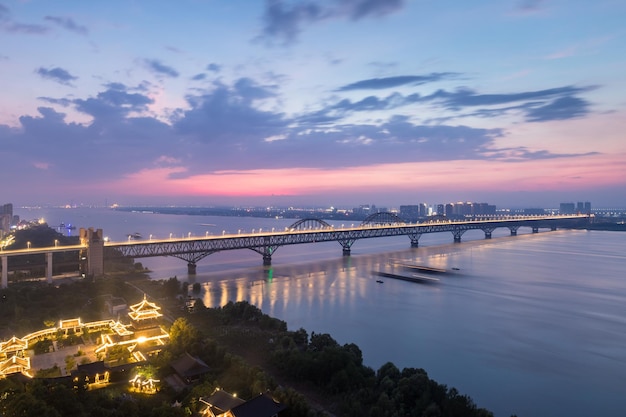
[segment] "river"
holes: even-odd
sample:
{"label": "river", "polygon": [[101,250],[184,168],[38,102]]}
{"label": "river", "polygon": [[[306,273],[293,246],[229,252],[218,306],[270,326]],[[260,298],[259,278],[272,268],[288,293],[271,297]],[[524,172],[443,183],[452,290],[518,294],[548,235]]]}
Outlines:
{"label": "river", "polygon": [[[202,283],[201,297],[207,307],[220,306],[229,301],[248,300],[268,314],[286,321],[290,329],[304,328],[309,332],[328,333],[341,343],[356,343],[362,350],[365,363],[376,370],[388,360],[401,367],[424,368],[432,378],[472,397],[478,406],[491,410],[499,417],[515,414],[520,417],[589,416],[621,417],[626,415],[626,234],[618,232],[568,230],[542,231],[536,235],[522,227],[516,236],[509,236],[509,229],[495,229],[492,240],[485,240],[482,230],[466,232],[461,244],[453,244],[451,232],[422,235],[419,248],[410,248],[408,237],[366,239],[355,243],[350,257],[343,257],[340,245],[335,242],[279,247],[274,254],[271,267],[263,267],[260,254],[247,250],[214,253],[198,263],[197,276],[187,277],[186,262],[173,258],[137,259],[150,269],[154,280],[176,276],[182,281]],[[51,225],[71,223],[75,226],[101,228],[111,240],[124,240],[129,233],[140,232],[145,238],[212,234],[288,227],[293,220],[229,217],[166,215],[83,208],[61,209],[14,210],[24,219],[44,218]],[[390,263],[399,261],[448,269],[436,282],[420,284],[378,277],[371,272],[388,269]]]}

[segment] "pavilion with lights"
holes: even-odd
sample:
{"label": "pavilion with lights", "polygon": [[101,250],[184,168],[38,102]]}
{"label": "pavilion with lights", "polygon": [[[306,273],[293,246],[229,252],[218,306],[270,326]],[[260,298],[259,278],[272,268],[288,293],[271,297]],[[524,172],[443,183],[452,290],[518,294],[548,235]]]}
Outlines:
{"label": "pavilion with lights", "polygon": [[84,323],[78,318],[60,321],[57,327],[46,328],[29,334],[21,338],[14,336],[10,339],[0,343],[0,378],[8,375],[20,373],[32,378],[30,358],[26,355],[30,345],[36,341],[54,337],[61,332],[66,335],[71,334],[81,335],[85,330],[102,332],[99,345],[95,350],[95,354],[106,354],[109,349],[119,346],[127,350],[134,362],[144,362],[150,356],[158,354],[169,341],[169,334],[161,324],[162,313],[159,306],[149,301],[144,293],[143,300],[136,304],[129,306],[128,320],[125,324],[118,320],[106,320]]}
{"label": "pavilion with lights", "polygon": [[160,307],[154,303],[147,300],[145,293],[143,300],[136,304],[129,306],[130,310],[128,314],[130,321],[128,324],[123,324],[119,320],[113,323],[110,327],[111,332],[103,335],[101,345],[96,349],[96,353],[107,352],[107,350],[115,346],[122,346],[127,349],[135,361],[145,361],[147,357],[158,353],[167,342],[170,336],[161,325],[160,320],[163,315],[160,311]]}

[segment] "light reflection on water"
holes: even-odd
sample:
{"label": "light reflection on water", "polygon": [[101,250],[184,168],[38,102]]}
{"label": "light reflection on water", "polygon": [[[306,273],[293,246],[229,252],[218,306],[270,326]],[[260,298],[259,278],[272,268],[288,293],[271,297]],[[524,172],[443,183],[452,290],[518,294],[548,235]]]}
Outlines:
{"label": "light reflection on water", "polygon": [[[408,238],[391,238],[357,241],[352,248],[353,257],[342,257],[340,245],[333,243],[280,247],[273,257],[273,267],[261,267],[261,256],[251,251],[235,251],[213,254],[198,263],[198,276],[187,277],[185,262],[171,258],[140,259],[158,279],[172,277],[202,283],[201,297],[206,306],[224,305],[228,301],[248,300],[266,313],[286,321],[292,330],[302,327],[309,331],[329,333],[341,343],[356,343],[363,351],[365,363],[376,369],[388,360],[400,367],[425,368],[431,377],[472,397],[478,405],[494,411],[497,416],[596,416],[626,416],[626,234],[614,232],[558,231],[528,235],[521,228],[517,237],[508,237],[508,230],[497,229],[491,241],[484,240],[481,231],[466,232],[462,244],[451,244],[451,233],[423,235],[418,249],[409,249]],[[139,230],[143,235],[175,232],[205,234],[206,224],[215,224],[216,231],[233,228],[280,227],[293,223],[289,220],[147,215],[106,211],[97,215],[93,212],[81,213],[87,224],[75,219],[59,218],[57,222],[99,227],[119,235]],[[387,268],[391,259],[451,270],[435,284],[416,284],[382,277],[383,283],[371,272]]]}

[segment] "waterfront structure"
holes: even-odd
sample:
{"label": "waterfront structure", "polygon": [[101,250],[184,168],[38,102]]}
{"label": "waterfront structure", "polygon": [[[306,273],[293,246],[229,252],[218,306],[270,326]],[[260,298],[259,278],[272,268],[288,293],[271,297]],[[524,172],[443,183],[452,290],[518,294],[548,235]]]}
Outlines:
{"label": "waterfront structure", "polygon": [[352,245],[359,239],[399,236],[409,236],[411,247],[418,247],[420,237],[425,233],[451,232],[455,243],[460,243],[462,235],[469,230],[483,230],[486,239],[490,239],[494,230],[501,227],[509,228],[511,235],[516,235],[519,227],[530,227],[533,233],[537,233],[541,227],[555,230],[559,227],[580,227],[590,222],[590,215],[498,216],[490,215],[474,217],[462,220],[449,219],[444,216],[437,216],[420,223],[409,223],[392,213],[380,212],[369,216],[359,225],[336,227],[318,219],[309,218],[300,220],[283,230],[255,231],[251,233],[223,234],[219,236],[209,236],[208,232],[204,237],[191,236],[180,238],[137,240],[129,240],[125,242],[105,242],[101,229],[80,229],[80,245],[42,248],[31,248],[0,252],[1,281],[0,287],[6,288],[8,284],[8,256],[17,256],[35,254],[45,254],[47,262],[46,271],[47,282],[52,284],[52,254],[58,252],[79,251],[83,277],[94,277],[103,275],[105,247],[132,258],[163,256],[171,256],[187,261],[189,274],[195,274],[197,262],[213,253],[226,250],[249,249],[262,255],[264,265],[270,265],[272,256],[279,247],[288,245],[335,241],[340,244],[344,255],[349,256]]}

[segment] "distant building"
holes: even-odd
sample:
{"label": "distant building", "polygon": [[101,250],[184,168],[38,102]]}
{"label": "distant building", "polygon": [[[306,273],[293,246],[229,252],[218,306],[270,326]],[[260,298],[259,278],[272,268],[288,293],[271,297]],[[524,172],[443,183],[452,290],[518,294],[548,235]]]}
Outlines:
{"label": "distant building", "polygon": [[576,207],[574,203],[560,203],[559,210],[559,214],[574,214],[576,211]]}
{"label": "distant building", "polygon": [[424,203],[414,205],[401,205],[398,213],[399,217],[406,221],[414,222],[421,218],[428,216],[428,206]]}
{"label": "distant building", "polygon": [[9,203],[10,204],[3,204],[0,208],[0,237],[9,232],[13,223],[14,218],[13,217],[13,205]]}
{"label": "distant building", "polygon": [[544,215],[545,213],[545,209],[541,208],[525,208],[524,210],[523,208],[522,214],[527,215]]}

